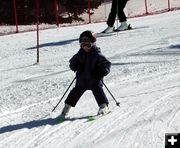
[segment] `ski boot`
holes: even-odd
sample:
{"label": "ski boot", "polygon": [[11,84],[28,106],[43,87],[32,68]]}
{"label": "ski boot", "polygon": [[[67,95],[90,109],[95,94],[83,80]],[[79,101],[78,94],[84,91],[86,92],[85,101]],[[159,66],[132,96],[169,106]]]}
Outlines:
{"label": "ski boot", "polygon": [[110,111],[108,106],[105,102],[104,104],[100,105],[100,107],[98,111],[97,115],[105,115],[109,113]]}
{"label": "ski boot", "polygon": [[129,26],[126,21],[125,22],[121,22],[121,25],[115,30],[117,31],[121,31],[130,29],[129,28]]}
{"label": "ski boot", "polygon": [[114,31],[114,27],[109,27],[109,26],[103,31],[101,32],[104,33],[110,33]]}

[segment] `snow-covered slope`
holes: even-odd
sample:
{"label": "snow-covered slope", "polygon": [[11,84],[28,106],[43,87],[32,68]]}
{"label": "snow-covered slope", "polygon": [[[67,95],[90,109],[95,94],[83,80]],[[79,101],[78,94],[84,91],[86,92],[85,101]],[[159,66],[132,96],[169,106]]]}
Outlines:
{"label": "snow-covered slope", "polygon": [[60,114],[63,106],[63,101],[53,113],[51,111],[57,103],[74,77],[74,73],[68,67],[68,61],[79,49],[78,37],[81,32],[88,29],[98,32],[102,31],[106,27],[106,23],[99,23],[73,27],[67,27],[40,31],[40,65],[33,65],[36,61],[36,32],[30,32],[4,36],[0,36],[0,148],[48,148],[52,147],[57,148],[153,148],[163,148],[165,133],[169,133],[180,132],[180,29],[180,11],[175,11],[158,15],[131,19],[128,20],[136,29],[98,38],[96,43],[101,49],[104,54],[112,63],[111,73],[104,80],[104,81],[115,97],[121,104],[121,108],[117,107],[111,96],[107,93],[110,103],[111,113],[95,121],[87,122],[87,117],[97,113],[98,107],[91,92],[87,91],[82,97],[75,108],[70,111],[70,119],[58,125],[54,118]]}

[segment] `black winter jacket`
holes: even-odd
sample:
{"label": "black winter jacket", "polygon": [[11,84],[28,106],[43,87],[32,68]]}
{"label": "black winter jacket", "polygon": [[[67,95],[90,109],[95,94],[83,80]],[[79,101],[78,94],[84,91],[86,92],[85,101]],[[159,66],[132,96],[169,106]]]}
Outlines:
{"label": "black winter jacket", "polygon": [[76,71],[76,79],[77,77],[76,85],[86,87],[90,87],[90,89],[95,85],[102,85],[101,80],[104,76],[106,76],[110,71],[111,62],[107,60],[105,56],[103,56],[99,48],[95,46],[93,46],[91,51],[89,52],[87,52],[82,49],[79,50],[70,60],[70,67],[75,73]]}

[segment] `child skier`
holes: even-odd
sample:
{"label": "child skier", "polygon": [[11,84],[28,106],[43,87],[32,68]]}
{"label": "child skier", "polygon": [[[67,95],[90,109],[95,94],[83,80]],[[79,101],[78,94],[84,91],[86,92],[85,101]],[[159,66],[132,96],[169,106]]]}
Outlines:
{"label": "child skier", "polygon": [[107,75],[110,71],[110,69],[111,63],[102,54],[100,50],[101,49],[96,46],[96,34],[90,31],[85,31],[79,36],[80,49],[70,60],[70,69],[75,72],[76,72],[76,82],[75,86],[70,92],[66,100],[65,101],[65,105],[62,111],[61,116],[67,117],[71,107],[75,107],[76,104],[82,95],[86,90],[91,90],[94,96],[99,107],[98,115],[101,114],[106,114],[109,112],[108,103],[109,103],[107,98],[103,90],[103,86],[102,81],[103,77]]}

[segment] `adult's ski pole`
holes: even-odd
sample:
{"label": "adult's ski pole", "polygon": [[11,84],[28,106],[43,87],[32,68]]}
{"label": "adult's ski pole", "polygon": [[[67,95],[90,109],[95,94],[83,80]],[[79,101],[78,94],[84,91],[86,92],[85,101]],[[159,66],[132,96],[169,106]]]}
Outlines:
{"label": "adult's ski pole", "polygon": [[52,112],[54,111],[62,100],[65,95],[75,80],[77,78],[75,77],[70,84],[61,98],[57,104],[53,109]]}
{"label": "adult's ski pole", "polygon": [[114,96],[113,96],[111,92],[103,81],[101,80],[103,84],[106,88],[107,90],[110,94],[116,103],[116,105],[120,107],[120,102],[117,102],[117,101]]}

